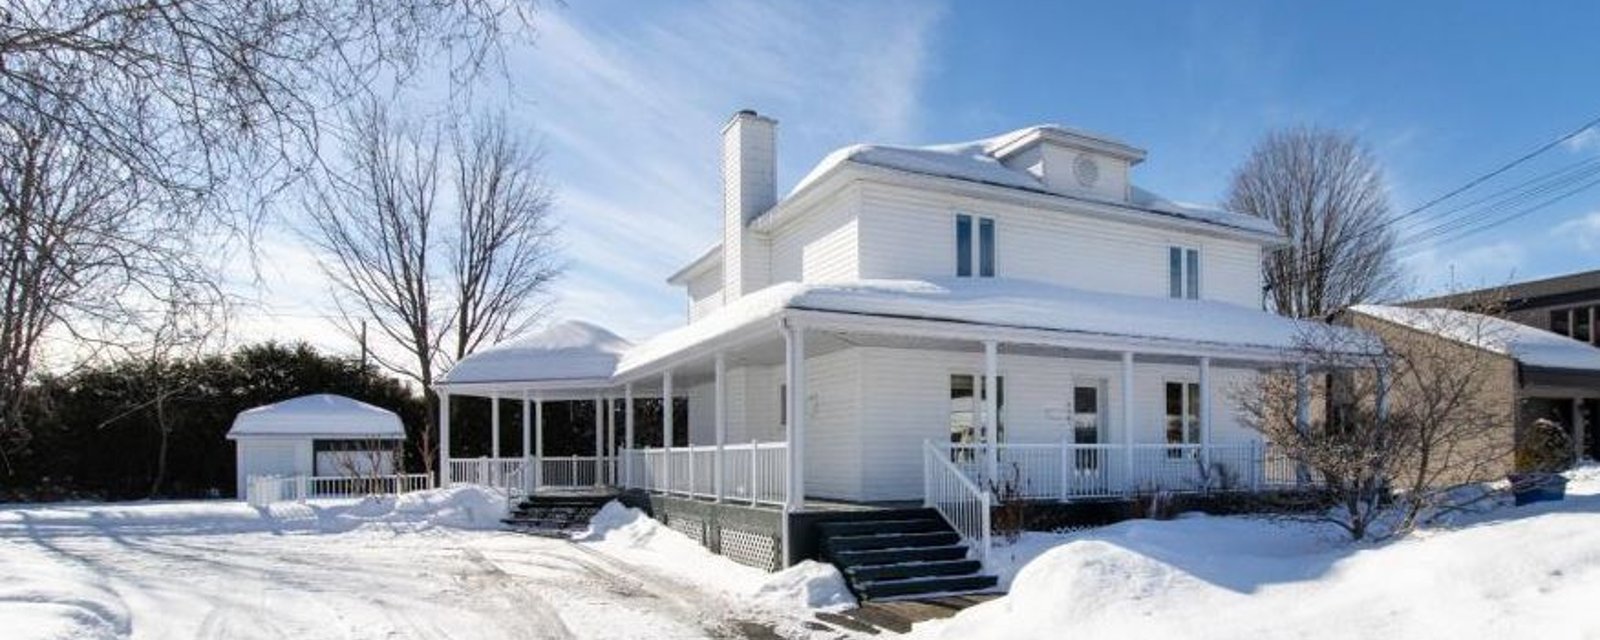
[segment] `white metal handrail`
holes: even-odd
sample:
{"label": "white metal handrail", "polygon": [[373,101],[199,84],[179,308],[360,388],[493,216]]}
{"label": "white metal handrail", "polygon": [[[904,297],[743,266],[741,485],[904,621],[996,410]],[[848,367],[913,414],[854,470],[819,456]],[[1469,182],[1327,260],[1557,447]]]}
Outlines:
{"label": "white metal handrail", "polygon": [[993,498],[989,492],[981,489],[951,459],[950,452],[924,441],[924,505],[936,510],[974,549],[980,562],[986,563],[991,543]]}

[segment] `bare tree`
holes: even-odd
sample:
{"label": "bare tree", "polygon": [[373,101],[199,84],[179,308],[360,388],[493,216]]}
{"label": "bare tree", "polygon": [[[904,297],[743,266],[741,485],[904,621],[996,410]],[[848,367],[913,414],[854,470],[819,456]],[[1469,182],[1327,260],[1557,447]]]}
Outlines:
{"label": "bare tree", "polygon": [[183,208],[167,208],[174,201],[144,176],[106,161],[53,118],[7,105],[0,106],[0,219],[0,407],[0,458],[28,438],[17,414],[20,397],[48,336],[71,340],[68,356],[81,359],[107,348],[134,344],[130,338],[154,335],[173,313],[186,313],[200,306],[219,307],[223,300],[210,272],[192,249],[206,237],[188,226]]}
{"label": "bare tree", "polygon": [[320,117],[354,99],[401,87],[419,70],[443,60],[456,84],[474,77],[510,37],[532,33],[530,19],[536,0],[381,0],[369,2],[314,2],[291,0],[0,0],[0,198],[5,206],[0,236],[0,284],[7,293],[0,312],[0,457],[28,436],[17,417],[17,398],[40,358],[41,342],[55,330],[71,338],[74,351],[134,344],[150,338],[171,305],[220,305],[219,274],[195,254],[196,246],[212,251],[226,240],[249,238],[260,220],[262,196],[277,192],[319,164]]}
{"label": "bare tree", "polygon": [[[547,288],[560,272],[554,261],[554,227],[550,218],[551,195],[542,178],[539,153],[509,133],[502,119],[483,120],[466,133],[394,121],[382,108],[371,108],[353,117],[345,172],[329,173],[310,206],[314,228],[309,235],[322,251],[324,269],[334,283],[335,300],[348,332],[358,334],[362,320],[369,320],[383,339],[403,356],[379,348],[371,355],[380,366],[413,380],[429,394],[439,370],[480,346],[496,342],[525,329],[542,316]],[[430,472],[435,458],[435,413],[431,411],[418,451]]]}
{"label": "bare tree", "polygon": [[0,0],[0,101],[50,119],[94,153],[171,188],[210,191],[216,184],[242,176],[294,176],[314,156],[320,117],[327,108],[365,95],[375,87],[401,84],[423,67],[444,58],[453,78],[468,79],[499,52],[507,37],[530,32],[535,0],[377,0],[354,2],[287,0]]}
{"label": "bare tree", "polygon": [[[1320,330],[1303,332],[1295,351],[1312,375],[1302,382],[1294,372],[1278,371],[1262,374],[1255,385],[1238,394],[1242,420],[1305,469],[1337,507],[1319,515],[1343,528],[1355,539],[1405,532],[1448,505],[1448,489],[1461,484],[1499,478],[1510,469],[1515,430],[1511,380],[1515,368],[1507,358],[1483,347],[1502,338],[1503,326],[1489,316],[1445,310],[1395,309],[1396,319],[1347,312],[1342,318],[1364,331]],[[1296,413],[1303,384],[1308,394],[1323,399],[1304,424]]]}
{"label": "bare tree", "polygon": [[1227,199],[1229,209],[1271,220],[1287,235],[1288,244],[1263,258],[1265,300],[1274,312],[1291,317],[1324,317],[1351,304],[1381,299],[1394,292],[1401,277],[1394,253],[1395,233],[1390,227],[1386,185],[1378,161],[1354,135],[1324,129],[1296,128],[1269,133],[1235,172]]}

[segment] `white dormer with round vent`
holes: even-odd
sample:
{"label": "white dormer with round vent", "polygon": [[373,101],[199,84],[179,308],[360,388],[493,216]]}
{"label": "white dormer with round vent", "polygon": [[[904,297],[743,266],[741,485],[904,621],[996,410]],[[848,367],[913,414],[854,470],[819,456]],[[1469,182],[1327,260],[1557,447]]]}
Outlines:
{"label": "white dormer with round vent", "polygon": [[1066,194],[1081,194],[1109,200],[1125,202],[1130,200],[1129,168],[1144,159],[1146,151],[1116,140],[1054,125],[1044,125],[1023,130],[995,144],[987,151],[1005,166],[1030,173],[1041,181],[1047,189]]}

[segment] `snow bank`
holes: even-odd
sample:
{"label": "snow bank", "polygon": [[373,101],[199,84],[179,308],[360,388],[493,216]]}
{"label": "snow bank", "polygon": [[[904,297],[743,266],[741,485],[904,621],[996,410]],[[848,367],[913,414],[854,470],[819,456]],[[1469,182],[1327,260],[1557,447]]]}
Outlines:
{"label": "snow bank", "polygon": [[1600,619],[1586,614],[1600,588],[1600,467],[1590,466],[1570,472],[1569,497],[1565,502],[1493,509],[1453,528],[1423,530],[1407,538],[1379,546],[1350,544],[1326,525],[1237,517],[1190,516],[1167,522],[1134,521],[1074,534],[1028,538],[1016,549],[1021,563],[1008,596],[971,608],[950,619],[917,625],[912,636],[927,638],[1178,637],[1191,638],[1290,637],[1314,639],[1368,637],[1473,638],[1530,637],[1561,638],[1600,637]]}
{"label": "snow bank", "polygon": [[772,575],[755,591],[754,600],[774,609],[804,608],[831,611],[851,608],[856,605],[856,600],[849,590],[844,578],[834,565],[807,560]]}
{"label": "snow bank", "polygon": [[330,531],[378,527],[396,529],[420,530],[441,527],[460,529],[492,529],[502,527],[501,520],[508,515],[508,503],[505,494],[479,486],[464,485],[449,488],[407,493],[398,497],[388,496],[371,496],[352,506],[325,508],[319,519],[327,525],[322,529]]}
{"label": "snow bank", "polygon": [[660,570],[682,579],[690,579],[710,589],[719,590],[744,605],[774,611],[792,611],[804,609],[834,610],[854,606],[855,602],[838,571],[830,565],[807,562],[775,574],[739,564],[726,557],[713,553],[689,537],[662,524],[640,511],[614,501],[606,505],[591,521],[590,528],[574,536],[574,540],[629,562]]}
{"label": "snow bank", "polygon": [[130,630],[130,615],[126,605],[107,585],[104,577],[85,568],[52,559],[34,549],[0,539],[0,606],[0,628],[8,639],[90,639],[126,637]]}

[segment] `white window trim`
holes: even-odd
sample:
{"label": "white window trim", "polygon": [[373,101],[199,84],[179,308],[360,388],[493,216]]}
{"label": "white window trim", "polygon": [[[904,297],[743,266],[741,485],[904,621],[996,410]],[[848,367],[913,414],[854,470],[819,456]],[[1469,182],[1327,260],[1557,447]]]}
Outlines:
{"label": "white window trim", "polygon": [[[1166,436],[1166,422],[1168,415],[1166,408],[1166,389],[1169,384],[1178,384],[1199,386],[1198,378],[1190,376],[1163,376],[1160,391],[1162,397],[1160,398],[1161,434],[1163,444],[1172,445],[1176,443],[1165,442]],[[1187,445],[1202,445],[1203,434],[1199,434],[1196,442],[1188,442],[1190,425],[1186,421],[1182,430],[1184,441],[1176,444]],[[1199,407],[1193,407],[1194,420],[1193,427],[1198,430],[1201,424],[1201,419]],[[1189,399],[1186,391],[1182,397],[1182,402],[1186,405]],[[1207,390],[1202,388],[1197,390],[1197,394],[1205,394]],[[1186,411],[1182,417],[1187,420],[1189,412]],[[1190,409],[1185,405],[1184,409]]]}
{"label": "white window trim", "polygon": [[[1203,275],[1207,258],[1203,246],[1187,244],[1176,242],[1168,242],[1162,257],[1164,261],[1163,266],[1167,276],[1165,295],[1171,299],[1171,280],[1170,263],[1171,250],[1175,248],[1180,250],[1180,291],[1183,295],[1172,299],[1193,300],[1202,299],[1206,288]],[[1199,271],[1194,277],[1195,290],[1191,298],[1188,290],[1190,279],[1188,257],[1190,250],[1196,254],[1196,265]]]}
{"label": "white window trim", "polygon": [[[956,258],[952,270],[956,278],[969,279],[997,278],[1002,271],[1001,267],[999,246],[1000,244],[999,219],[992,215],[984,215],[964,210],[956,210],[951,213],[952,247],[951,254]],[[982,229],[984,221],[989,221],[993,229],[993,273],[987,276],[983,275],[983,254]],[[970,268],[968,275],[962,276],[959,269],[962,257],[961,250],[961,238],[957,230],[961,217],[966,217],[970,222],[970,236],[968,245],[969,253],[966,257]]]}

